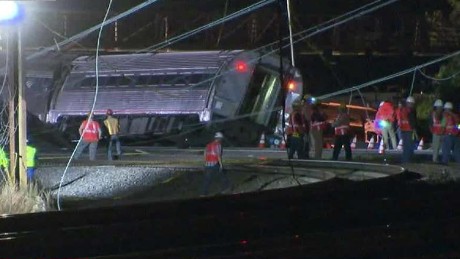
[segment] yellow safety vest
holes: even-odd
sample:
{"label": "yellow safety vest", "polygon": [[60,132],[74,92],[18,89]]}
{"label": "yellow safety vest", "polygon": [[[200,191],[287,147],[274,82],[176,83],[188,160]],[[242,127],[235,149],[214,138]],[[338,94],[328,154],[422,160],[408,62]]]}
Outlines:
{"label": "yellow safety vest", "polygon": [[115,118],[111,116],[109,116],[105,121],[104,119],[104,124],[108,130],[110,136],[119,134],[119,123],[118,119]]}
{"label": "yellow safety vest", "polygon": [[35,158],[37,150],[33,147],[28,145],[26,150],[27,154],[27,167],[30,168],[35,168]]}
{"label": "yellow safety vest", "polygon": [[4,169],[8,170],[9,166],[9,160],[6,154],[3,149],[4,148],[0,148],[0,166]]}

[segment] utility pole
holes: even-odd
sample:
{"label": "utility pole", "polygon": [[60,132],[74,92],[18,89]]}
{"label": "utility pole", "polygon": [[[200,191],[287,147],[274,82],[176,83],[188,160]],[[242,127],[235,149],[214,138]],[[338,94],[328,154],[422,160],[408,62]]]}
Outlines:
{"label": "utility pole", "polygon": [[23,81],[23,64],[21,30],[20,24],[10,27],[10,40],[11,44],[9,44],[11,56],[10,89],[9,112],[9,129],[10,151],[10,176],[14,176],[15,182],[21,187],[25,187],[27,184],[27,166],[26,138],[27,132],[26,103],[24,98]]}

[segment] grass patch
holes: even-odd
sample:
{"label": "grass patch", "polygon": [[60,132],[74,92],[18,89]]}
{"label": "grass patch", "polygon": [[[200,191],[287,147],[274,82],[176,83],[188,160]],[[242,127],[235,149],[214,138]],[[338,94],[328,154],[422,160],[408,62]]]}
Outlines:
{"label": "grass patch", "polygon": [[20,188],[13,184],[7,183],[6,182],[0,185],[0,214],[22,214],[27,213],[42,212],[46,211],[50,208],[49,199],[50,195],[39,190],[37,186],[33,184],[29,184],[28,186]]}

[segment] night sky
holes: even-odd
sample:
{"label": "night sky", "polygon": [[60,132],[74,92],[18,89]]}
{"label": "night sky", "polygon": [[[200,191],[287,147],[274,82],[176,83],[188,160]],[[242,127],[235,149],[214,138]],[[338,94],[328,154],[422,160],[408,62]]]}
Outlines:
{"label": "night sky", "polygon": [[[447,18],[450,10],[447,0],[401,0],[382,9],[354,20],[329,31],[322,33],[295,45],[296,57],[305,79],[316,86],[313,91],[329,91],[364,82],[422,63],[441,53],[447,53],[457,50],[458,46],[434,45],[430,41],[431,25],[426,22],[426,15],[438,10]],[[114,43],[114,25],[105,27],[101,43],[103,49],[141,49],[163,41],[166,35],[166,27],[168,38],[184,33],[220,18],[224,15],[226,0],[161,0],[133,15],[129,16],[118,22],[118,41]],[[101,22],[109,2],[105,0],[58,0],[32,3],[29,12],[29,17],[23,28],[26,48],[46,47],[78,33]],[[276,3],[267,7],[192,37],[173,45],[171,49],[185,50],[208,49],[252,49],[278,40],[278,30],[280,23],[277,17],[278,11]],[[368,0],[318,0],[314,1],[291,0],[294,33],[301,31],[374,1]],[[145,2],[141,0],[121,1],[115,0],[109,17]],[[69,45],[72,49],[95,50],[97,33],[93,33],[76,44]],[[227,15],[259,1],[251,0],[228,0]],[[252,17],[257,21],[257,36],[255,40],[251,38],[250,32]],[[400,78],[391,84],[407,84],[411,80],[410,76]],[[437,71],[435,66],[428,72]],[[339,57],[332,53],[343,53]]]}

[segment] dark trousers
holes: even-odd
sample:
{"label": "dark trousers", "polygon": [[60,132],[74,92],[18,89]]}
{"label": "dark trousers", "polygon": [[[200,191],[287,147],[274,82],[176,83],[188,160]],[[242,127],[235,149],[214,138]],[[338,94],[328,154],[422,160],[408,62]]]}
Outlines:
{"label": "dark trousers", "polygon": [[455,161],[455,162],[460,163],[460,138],[456,136],[450,135],[446,135],[444,138],[442,145],[442,162],[446,164],[450,161],[451,154],[451,150]]}
{"label": "dark trousers", "polygon": [[208,195],[209,191],[209,187],[211,183],[215,177],[219,177],[221,181],[222,186],[222,190],[220,191],[224,191],[229,188],[230,188],[230,181],[225,171],[221,170],[219,164],[217,164],[213,166],[205,166],[204,169],[205,175],[202,194],[204,195]]}
{"label": "dark trousers", "polygon": [[338,160],[338,157],[343,145],[345,150],[346,160],[350,161],[351,159],[352,161],[352,153],[350,143],[350,136],[348,135],[336,135],[335,137],[333,155],[333,160]]}
{"label": "dark trousers", "polygon": [[305,159],[306,157],[304,147],[304,140],[303,135],[298,136],[294,136],[290,135],[292,136],[288,136],[287,145],[288,143],[288,157],[289,159],[293,159],[295,153],[297,153],[297,158],[300,159]]}
{"label": "dark trousers", "polygon": [[401,131],[401,137],[403,142],[403,146],[402,163],[406,163],[410,162],[414,153],[414,149],[413,132],[411,131]]}

